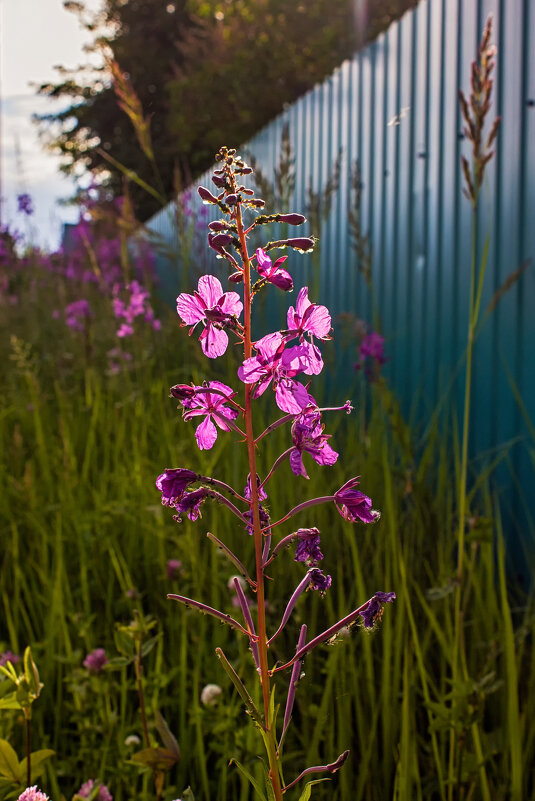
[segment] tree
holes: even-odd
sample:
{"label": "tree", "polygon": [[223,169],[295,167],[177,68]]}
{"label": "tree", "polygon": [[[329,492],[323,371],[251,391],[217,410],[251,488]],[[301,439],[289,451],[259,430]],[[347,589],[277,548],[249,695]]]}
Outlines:
{"label": "tree", "polygon": [[[175,189],[175,166],[184,185],[210,165],[221,143],[238,146],[326,75],[417,0],[376,0],[356,6],[369,9],[367,14],[355,12],[353,0],[162,0],[103,0],[103,10],[97,15],[88,14],[82,2],[67,3],[94,38],[90,51],[107,54],[108,61],[97,68],[69,71],[62,68],[60,83],[43,85],[39,92],[51,98],[68,98],[70,104],[63,111],[41,116],[39,122],[50,143],[62,156],[62,170],[76,176],[90,170],[114,195],[121,194],[123,175],[116,162],[134,170],[141,179],[156,187],[164,197],[171,197]],[[117,105],[109,64],[114,60],[133,88],[149,121],[156,163],[143,156],[129,119]],[[144,220],[157,210],[159,202],[136,185],[132,187],[132,199],[137,215]]]}

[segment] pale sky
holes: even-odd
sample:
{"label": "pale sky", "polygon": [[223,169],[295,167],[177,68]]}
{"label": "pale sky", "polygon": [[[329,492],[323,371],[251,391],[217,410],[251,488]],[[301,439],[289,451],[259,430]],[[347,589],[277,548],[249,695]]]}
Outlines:
{"label": "pale sky", "polygon": [[[62,221],[76,221],[77,213],[74,209],[57,206],[57,199],[68,197],[73,193],[73,183],[58,172],[58,159],[44,151],[37,136],[37,130],[31,119],[32,114],[53,111],[57,107],[45,98],[37,97],[31,85],[58,80],[53,66],[77,67],[88,59],[81,48],[90,39],[80,27],[77,17],[63,8],[63,0],[0,0],[0,52],[2,221],[30,236],[27,223],[31,223],[31,240],[41,246],[54,249],[59,244]],[[35,214],[32,218],[22,217],[17,211],[17,195],[27,191],[33,198]],[[93,9],[100,6],[100,0],[90,0],[86,5]]]}

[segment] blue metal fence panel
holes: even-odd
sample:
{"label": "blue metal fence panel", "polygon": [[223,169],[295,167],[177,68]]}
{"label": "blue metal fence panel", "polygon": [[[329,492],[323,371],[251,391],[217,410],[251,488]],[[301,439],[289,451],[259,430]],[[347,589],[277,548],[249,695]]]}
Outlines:
{"label": "blue metal fence panel", "polygon": [[[320,277],[321,299],[335,315],[349,311],[372,323],[372,304],[352,247],[347,217],[351,199],[351,168],[357,158],[361,167],[362,189],[361,219],[373,247],[373,280],[390,362],[387,368],[390,382],[407,409],[431,410],[449,392],[450,405],[462,395],[462,355],[466,341],[470,264],[471,210],[462,193],[461,153],[470,158],[470,144],[463,136],[457,89],[469,93],[470,69],[487,15],[494,13],[494,40],[498,47],[493,112],[502,118],[494,159],[488,166],[479,219],[478,257],[482,254],[485,236],[490,236],[487,280],[482,301],[483,310],[506,279],[528,259],[531,264],[500,302],[476,344],[471,453],[495,455],[506,441],[518,443],[507,451],[508,474],[523,487],[523,494],[508,494],[511,504],[525,505],[522,513],[535,516],[526,503],[535,488],[533,457],[535,449],[535,313],[535,36],[535,0],[422,0],[419,6],[280,115],[245,146],[269,177],[277,166],[283,129],[288,123],[296,161],[293,209],[304,211],[311,190],[322,191],[341,152],[341,175],[329,218],[320,224]],[[166,209],[152,219],[148,226],[169,242],[173,241],[172,217]],[[291,257],[297,285],[314,282],[310,266],[305,267],[297,255]],[[352,368],[350,364],[338,365],[338,377]],[[210,172],[198,180],[209,186]],[[172,278],[167,261],[167,289]],[[172,296],[185,288],[175,285]]]}

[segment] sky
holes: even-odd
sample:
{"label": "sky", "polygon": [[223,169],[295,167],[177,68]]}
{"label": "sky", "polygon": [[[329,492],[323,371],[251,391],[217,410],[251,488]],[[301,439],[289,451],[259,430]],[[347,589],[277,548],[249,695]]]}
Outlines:
{"label": "sky", "polygon": [[[57,200],[73,195],[73,182],[58,172],[59,159],[44,150],[38,136],[37,128],[32,122],[32,114],[54,111],[62,107],[36,95],[34,85],[57,80],[58,75],[53,66],[75,67],[87,60],[82,46],[89,41],[88,34],[82,30],[76,16],[63,8],[63,0],[0,0],[0,27],[1,167],[2,225],[8,223],[36,244],[49,250],[56,249],[60,243],[62,222],[76,222],[78,215],[74,208],[57,206]],[[35,214],[30,218],[17,213],[17,195],[28,192],[33,200]],[[90,8],[99,8],[99,0],[91,0],[85,4]]]}

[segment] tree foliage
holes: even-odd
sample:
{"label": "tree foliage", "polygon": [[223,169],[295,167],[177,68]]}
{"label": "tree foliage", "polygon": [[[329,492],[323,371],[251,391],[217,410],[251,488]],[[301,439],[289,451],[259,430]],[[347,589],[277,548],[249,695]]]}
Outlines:
{"label": "tree foliage", "polygon": [[[69,70],[59,67],[60,81],[40,86],[39,93],[66,101],[61,110],[37,118],[48,145],[61,154],[63,172],[78,177],[89,172],[114,195],[121,194],[124,176],[117,162],[136,172],[140,179],[156,187],[160,195],[171,197],[176,188],[176,177],[183,185],[209,166],[222,142],[238,147],[284,108],[322,79],[355,51],[418,0],[291,0],[104,0],[99,14],[90,14],[82,2],[65,2],[93,37],[87,56],[98,55],[98,65]],[[117,99],[118,77],[121,73],[139,101],[152,141],[153,161],[143,152],[130,119]],[[137,216],[144,220],[158,208],[158,200],[136,185],[130,189]],[[111,65],[115,62],[120,68],[113,81]]]}

